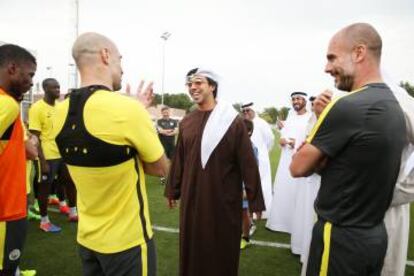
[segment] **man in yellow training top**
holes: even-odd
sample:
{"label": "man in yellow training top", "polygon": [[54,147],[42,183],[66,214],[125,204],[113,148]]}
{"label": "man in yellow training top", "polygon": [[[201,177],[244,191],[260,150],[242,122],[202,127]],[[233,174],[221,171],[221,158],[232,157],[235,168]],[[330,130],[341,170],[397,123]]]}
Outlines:
{"label": "man in yellow training top", "polygon": [[[156,263],[152,228],[150,221],[144,173],[164,177],[167,173],[167,160],[150,117],[144,106],[137,101],[113,91],[120,90],[122,74],[121,56],[115,44],[105,36],[95,33],[86,33],[79,36],[72,48],[72,54],[79,69],[81,80],[81,88],[73,90],[70,96],[57,107],[54,130],[59,151],[77,188],[79,221],[77,240],[80,245],[80,252],[84,276],[110,275],[155,275]],[[139,94],[147,105],[152,97],[152,89],[146,94]]]}
{"label": "man in yellow training top", "polygon": [[23,98],[23,94],[27,92],[33,85],[32,79],[36,71],[36,60],[30,52],[20,46],[8,44],[0,46],[0,275],[5,276],[14,276],[19,264],[26,235],[27,225],[26,216],[27,212],[26,179],[26,158],[24,137],[25,135],[22,121],[20,115],[20,110],[19,103]]}
{"label": "man in yellow training top", "polygon": [[[35,167],[41,171],[37,171],[37,194],[41,218],[40,229],[46,232],[60,232],[61,228],[51,223],[49,218],[47,209],[48,205],[48,198],[51,193],[52,188],[55,184],[59,198],[59,209],[62,214],[68,215],[70,221],[77,221],[77,214],[75,205],[76,193],[70,178],[67,173],[66,168],[61,158],[56,144],[52,135],[53,124],[56,108],[58,104],[57,100],[60,95],[60,83],[55,79],[51,78],[43,79],[42,86],[45,94],[43,98],[32,105],[29,111],[29,128],[30,132],[38,137],[40,141],[38,146],[39,158],[39,166]],[[69,206],[66,204],[64,191],[65,189],[69,202]]]}

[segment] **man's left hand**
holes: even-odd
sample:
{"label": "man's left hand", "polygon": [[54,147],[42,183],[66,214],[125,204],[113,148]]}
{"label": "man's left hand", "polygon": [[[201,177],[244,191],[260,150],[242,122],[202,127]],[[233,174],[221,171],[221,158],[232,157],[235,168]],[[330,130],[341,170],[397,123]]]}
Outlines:
{"label": "man's left hand", "polygon": [[[144,89],[144,81],[141,81],[137,89],[137,98],[145,108],[147,108],[151,105],[153,101],[155,96],[153,92],[153,82],[149,82],[149,83]],[[131,88],[129,84],[127,84],[126,90],[126,94],[129,95],[131,95]]]}

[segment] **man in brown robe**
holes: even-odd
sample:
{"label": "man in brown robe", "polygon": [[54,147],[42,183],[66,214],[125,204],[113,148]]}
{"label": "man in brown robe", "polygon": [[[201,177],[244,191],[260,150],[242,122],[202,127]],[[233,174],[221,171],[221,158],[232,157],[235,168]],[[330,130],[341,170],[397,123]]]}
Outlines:
{"label": "man in brown robe", "polygon": [[230,105],[226,105],[216,99],[218,85],[216,76],[213,72],[197,68],[190,71],[187,75],[187,84],[190,95],[197,105],[197,109],[187,115],[181,122],[177,145],[166,189],[166,195],[171,209],[176,205],[176,200],[180,199],[180,263],[179,274],[183,276],[221,275],[230,276],[238,274],[242,217],[242,182],[244,182],[250,210],[261,217],[261,211],[265,210],[258,169],[249,137],[243,121]]}

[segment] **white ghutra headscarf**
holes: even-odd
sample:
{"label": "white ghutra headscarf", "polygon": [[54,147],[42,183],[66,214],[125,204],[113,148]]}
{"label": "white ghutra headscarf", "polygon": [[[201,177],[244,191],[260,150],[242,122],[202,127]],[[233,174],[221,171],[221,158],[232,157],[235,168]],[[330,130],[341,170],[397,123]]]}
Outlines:
{"label": "white ghutra headscarf", "polygon": [[[220,100],[219,93],[217,93],[216,98],[217,103],[209,117],[205,126],[202,137],[201,146],[201,158],[202,168],[205,169],[210,156],[216,147],[224,136],[230,126],[238,114],[235,109],[231,105]],[[217,74],[210,70],[199,68],[194,74],[187,77],[187,82],[196,77],[205,77],[219,83],[219,78]]]}

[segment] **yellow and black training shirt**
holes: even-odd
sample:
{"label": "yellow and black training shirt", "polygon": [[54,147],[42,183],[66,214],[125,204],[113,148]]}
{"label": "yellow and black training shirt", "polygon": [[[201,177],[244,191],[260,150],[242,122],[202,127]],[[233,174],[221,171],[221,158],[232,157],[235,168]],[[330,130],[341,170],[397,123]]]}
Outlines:
{"label": "yellow and black training shirt", "polygon": [[46,160],[56,159],[60,158],[59,152],[56,144],[52,135],[53,125],[53,119],[58,102],[53,106],[48,104],[42,99],[32,105],[29,111],[29,130],[34,130],[40,132],[40,141],[43,153]]}
{"label": "yellow and black training shirt", "polygon": [[[148,113],[140,103],[117,93],[100,89],[94,92],[86,101],[83,108],[83,124],[89,136],[112,145],[127,146],[137,151],[138,155],[123,162],[112,166],[77,166],[68,164],[68,169],[77,189],[77,203],[79,214],[78,234],[77,240],[83,246],[101,253],[113,253],[120,252],[144,243],[153,236],[149,215],[148,202],[145,184],[145,179],[142,162],[152,163],[160,159],[163,154],[163,149]],[[70,107],[71,98],[64,101],[57,107],[53,133],[62,154],[59,137],[67,128],[68,111]],[[87,148],[66,148],[86,155],[91,154]],[[73,124],[73,129],[81,126]]]}
{"label": "yellow and black training shirt", "polygon": [[4,149],[8,141],[11,134],[13,124],[19,114],[20,110],[19,105],[16,100],[9,96],[4,95],[0,95],[0,155]]}
{"label": "yellow and black training shirt", "polygon": [[374,226],[381,222],[392,198],[394,188],[400,168],[401,153],[406,141],[406,127],[403,112],[391,90],[384,83],[377,83],[368,85],[359,90],[348,94],[329,104],[321,115],[316,125],[308,138],[308,142],[316,147],[330,158],[326,168],[322,171],[321,185],[315,203],[315,210],[319,217],[339,226],[368,227]]}

